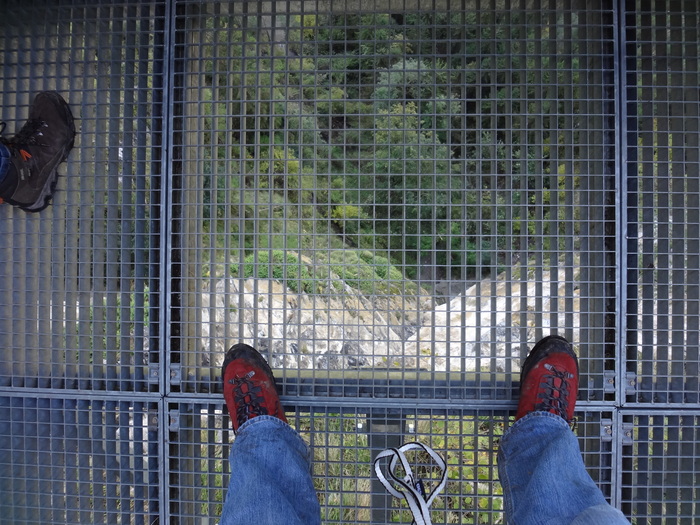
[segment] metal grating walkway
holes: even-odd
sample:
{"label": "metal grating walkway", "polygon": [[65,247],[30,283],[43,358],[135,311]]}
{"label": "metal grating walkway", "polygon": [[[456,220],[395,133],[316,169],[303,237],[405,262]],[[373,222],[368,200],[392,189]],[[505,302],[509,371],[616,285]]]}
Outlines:
{"label": "metal grating walkway", "polygon": [[73,108],[79,132],[51,206],[36,216],[0,205],[0,259],[6,291],[0,298],[0,523],[216,523],[230,474],[226,460],[231,439],[220,393],[220,367],[226,347],[240,339],[263,350],[277,374],[291,422],[313,446],[315,477],[325,523],[410,523],[411,518],[370,476],[370,460],[377,451],[408,440],[420,440],[444,455],[450,468],[447,489],[433,505],[435,523],[504,523],[495,463],[498,440],[513,418],[521,360],[537,339],[553,331],[575,340],[582,371],[578,432],[586,465],[605,495],[635,523],[699,523],[700,435],[700,193],[698,16],[695,2],[475,0],[100,1],[0,1],[0,117],[10,135],[23,124],[36,91],[58,89]]}

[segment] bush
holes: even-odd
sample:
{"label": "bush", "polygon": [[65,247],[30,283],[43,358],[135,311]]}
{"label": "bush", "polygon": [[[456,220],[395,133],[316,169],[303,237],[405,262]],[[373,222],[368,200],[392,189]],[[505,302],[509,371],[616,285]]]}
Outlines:
{"label": "bush", "polygon": [[[281,282],[291,290],[297,292],[313,293],[315,288],[309,270],[300,260],[296,254],[279,250],[257,252],[257,264],[255,253],[246,256],[244,260],[242,274],[239,263],[231,266],[232,275],[246,278],[273,279]],[[270,252],[273,256],[270,261]]]}
{"label": "bush", "polygon": [[391,264],[389,259],[365,250],[344,250],[331,252],[329,261],[332,272],[337,275],[349,286],[368,296],[375,295],[389,295],[394,294],[399,295],[405,292],[417,292],[417,287],[414,283],[407,281],[401,271]]}

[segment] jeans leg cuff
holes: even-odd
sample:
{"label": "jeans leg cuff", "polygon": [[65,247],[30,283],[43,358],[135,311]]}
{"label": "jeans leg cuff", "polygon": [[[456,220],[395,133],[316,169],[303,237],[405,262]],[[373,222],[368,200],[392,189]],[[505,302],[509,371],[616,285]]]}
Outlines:
{"label": "jeans leg cuff", "polygon": [[[553,429],[564,428],[571,429],[570,425],[561,417],[553,413],[542,411],[533,411],[515,422],[507,429],[502,438],[502,441],[507,439],[511,434],[516,433],[522,427],[527,427],[528,425],[537,424],[536,421],[552,426]],[[547,418],[543,420],[538,418]]]}
{"label": "jeans leg cuff", "polygon": [[239,427],[235,440],[249,441],[257,439],[256,434],[258,432],[273,434],[296,449],[299,454],[306,458],[309,463],[311,462],[311,450],[299,433],[287,423],[274,416],[268,415],[262,415],[251,418]]}
{"label": "jeans leg cuff", "polygon": [[249,419],[244,423],[240,426],[237,433],[239,434],[249,427],[253,425],[260,424],[267,422],[273,426],[278,426],[282,428],[286,427],[291,429],[287,423],[275,416],[269,415],[259,415]]}

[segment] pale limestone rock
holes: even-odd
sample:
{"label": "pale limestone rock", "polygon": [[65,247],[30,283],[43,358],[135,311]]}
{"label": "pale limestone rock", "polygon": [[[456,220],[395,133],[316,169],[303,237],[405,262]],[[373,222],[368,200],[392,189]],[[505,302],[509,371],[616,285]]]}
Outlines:
{"label": "pale limestone rock", "polygon": [[375,310],[371,302],[350,289],[336,296],[313,296],[293,292],[277,281],[262,279],[249,279],[243,282],[243,293],[239,293],[240,280],[232,279],[217,282],[215,293],[206,292],[203,304],[215,306],[202,309],[202,351],[212,354],[211,362],[219,366],[229,345],[236,341],[253,344],[270,359],[270,365],[276,368],[337,369],[384,366],[390,355],[401,355],[401,340],[387,319],[393,314]]}
{"label": "pale limestone rock", "polygon": [[[512,371],[519,370],[521,360],[510,356],[524,357],[527,351],[525,344],[534,340],[535,301],[539,290],[551,290],[555,285],[557,301],[545,296],[542,300],[542,312],[565,312],[564,299],[568,282],[563,270],[553,277],[550,272],[542,272],[541,282],[527,281],[524,294],[522,284],[506,281],[503,274],[494,280],[486,279],[472,286],[459,296],[423,315],[421,329],[406,342],[406,354],[420,356],[421,368],[443,371],[472,371],[477,370],[506,371],[508,360]],[[579,292],[577,288],[573,292],[574,329],[578,327]],[[545,314],[542,318],[542,323],[547,323],[549,317]],[[574,278],[578,278],[578,270]]]}
{"label": "pale limestone rock", "polygon": [[[274,279],[218,280],[214,290],[203,289],[201,308],[201,363],[221,366],[226,349],[235,342],[255,344],[274,368],[323,370],[382,367],[444,371],[517,371],[530,343],[534,340],[536,306],[546,314],[540,318],[544,325],[550,320],[547,312],[567,312],[564,296],[569,293],[569,306],[575,337],[578,333],[579,291],[571,285],[572,274],[543,272],[536,283],[534,276],[521,286],[519,268],[513,268],[511,281],[506,281],[505,274],[478,282],[449,302],[433,308],[432,298],[422,292],[418,295],[367,297],[343,283],[325,294],[296,293]],[[549,292],[559,300],[544,296],[537,305],[536,298]],[[575,283],[580,276],[576,266],[573,277]]]}

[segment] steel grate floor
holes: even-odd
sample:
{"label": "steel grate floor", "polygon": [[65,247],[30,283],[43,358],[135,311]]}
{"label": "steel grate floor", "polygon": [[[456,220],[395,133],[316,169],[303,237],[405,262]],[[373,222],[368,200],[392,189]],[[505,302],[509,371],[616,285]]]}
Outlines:
{"label": "steel grate floor", "polygon": [[[75,146],[60,174],[52,205],[37,215],[0,205],[0,263],[7,293],[0,295],[0,523],[216,523],[231,474],[226,460],[232,438],[221,395],[220,368],[227,346],[242,340],[263,351],[275,371],[292,424],[312,446],[314,477],[325,523],[411,523],[410,515],[372,476],[371,459],[386,447],[419,439],[447,460],[449,484],[432,506],[435,523],[505,523],[495,461],[499,438],[512,422],[522,359],[541,336],[556,332],[574,341],[582,373],[577,430],[586,466],[606,497],[636,524],[698,523],[700,356],[700,198],[698,16],[691,2],[529,2],[518,0],[296,1],[292,2],[163,0],[108,2],[29,0],[16,5],[0,0],[1,119],[7,138],[22,126],[36,91],[57,89],[71,105],[78,129]],[[415,467],[425,469],[425,457],[414,456]]]}

